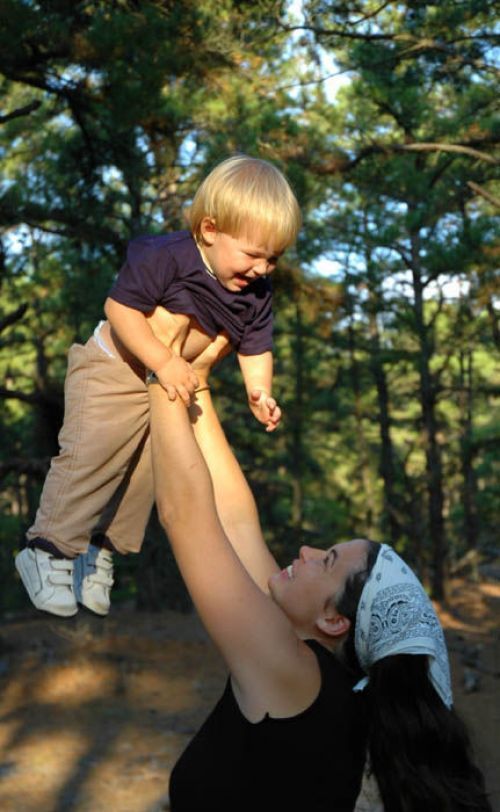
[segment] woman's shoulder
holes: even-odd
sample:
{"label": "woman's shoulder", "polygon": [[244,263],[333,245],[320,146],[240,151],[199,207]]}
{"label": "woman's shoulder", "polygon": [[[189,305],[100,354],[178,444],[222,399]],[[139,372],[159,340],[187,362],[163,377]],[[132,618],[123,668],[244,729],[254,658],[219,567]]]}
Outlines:
{"label": "woman's shoulder", "polygon": [[298,641],[298,655],[294,662],[294,667],[277,678],[269,679],[265,674],[259,675],[255,670],[251,679],[246,678],[244,686],[233,678],[232,687],[234,697],[244,717],[254,723],[264,718],[279,719],[294,718],[318,708],[324,709],[328,707],[332,713],[337,715],[344,710],[348,714],[363,704],[359,699],[359,695],[352,690],[358,679],[338,658],[316,640]]}
{"label": "woman's shoulder", "polygon": [[275,652],[272,664],[267,663],[265,667],[254,659],[246,669],[240,671],[237,678],[232,672],[232,685],[234,696],[243,715],[251,722],[256,722],[267,716],[277,718],[293,717],[305,710],[316,698],[321,686],[321,672],[316,655],[302,640],[295,638],[295,643],[291,646],[284,646]]}
{"label": "woman's shoulder", "polygon": [[225,700],[234,703],[245,720],[253,724],[267,722],[271,724],[295,720],[314,725],[314,719],[322,719],[325,724],[338,723],[343,719],[347,719],[355,724],[356,717],[364,717],[365,697],[352,690],[358,679],[341,661],[338,657],[315,640],[308,640],[302,643],[305,668],[300,669],[301,673],[290,674],[289,684],[263,684],[257,679],[252,688],[246,685],[244,691],[240,690],[237,682],[232,678],[226,687]]}

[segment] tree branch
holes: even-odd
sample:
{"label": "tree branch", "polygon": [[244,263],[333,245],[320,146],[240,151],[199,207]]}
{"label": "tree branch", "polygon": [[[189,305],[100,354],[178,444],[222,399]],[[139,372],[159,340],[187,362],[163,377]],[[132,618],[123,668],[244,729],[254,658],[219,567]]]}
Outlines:
{"label": "tree branch", "polygon": [[273,88],[269,91],[270,95],[269,98],[274,98],[277,92],[293,89],[306,87],[312,85],[319,85],[328,81],[331,79],[344,74],[353,72],[353,68],[345,68],[329,74],[305,81],[300,80]]}
{"label": "tree branch", "polygon": [[362,16],[358,19],[351,22],[351,25],[356,25],[374,17],[390,4],[391,0],[386,0],[381,5],[372,11]]}
{"label": "tree branch", "polygon": [[109,243],[116,247],[120,244],[117,234],[105,225],[99,226],[80,220],[66,209],[56,207],[50,208],[25,200],[17,201],[14,197],[10,198],[8,193],[0,201],[0,223],[15,225],[22,223],[38,228],[48,233],[52,233],[64,236],[78,236],[84,239],[89,239],[93,242],[100,242]]}
{"label": "tree branch", "polygon": [[0,462],[0,481],[11,473],[22,474],[30,474],[40,478],[44,478],[48,470],[50,462],[50,458],[32,459],[13,458],[5,462]]}
{"label": "tree branch", "polygon": [[500,163],[496,158],[482,151],[477,150],[464,144],[449,144],[445,143],[422,142],[418,143],[403,145],[395,145],[395,151],[438,151],[449,152],[467,155],[489,163],[495,165]]}
{"label": "tree branch", "polygon": [[60,407],[62,403],[62,397],[55,393],[53,395],[37,391],[29,393],[18,390],[6,388],[2,386],[0,389],[0,400],[6,400],[13,399],[32,405],[42,407],[50,406],[51,410],[55,407]]}
{"label": "tree branch", "polygon": [[28,304],[24,303],[18,307],[15,311],[13,311],[2,318],[0,318],[0,333],[9,326],[20,320],[24,315],[28,308]]}
{"label": "tree branch", "polygon": [[11,399],[17,400],[34,405],[38,405],[44,402],[45,399],[38,393],[27,393],[19,390],[9,389],[5,387],[0,387],[0,399],[4,400]]}
{"label": "tree branch", "polygon": [[20,108],[18,108],[4,115],[0,115],[0,124],[6,123],[8,121],[20,117],[28,115],[38,109],[41,105],[41,101],[34,101]]}
{"label": "tree branch", "polygon": [[362,34],[342,29],[326,29],[311,25],[302,24],[293,26],[284,25],[280,25],[281,30],[286,32],[303,31],[309,31],[318,36],[326,36],[331,37],[335,36],[352,39],[367,41],[389,41],[397,39],[397,35],[391,34]]}
{"label": "tree branch", "polygon": [[496,197],[481,186],[473,181],[467,181],[467,185],[475,192],[479,195],[483,197],[487,200],[494,206],[500,209],[500,199]]}
{"label": "tree branch", "polygon": [[[380,154],[389,156],[393,154],[408,152],[445,152],[469,156],[496,166],[500,161],[487,153],[470,146],[470,142],[463,144],[452,144],[436,142],[418,142],[406,144],[395,143],[383,144],[371,144],[361,149],[357,156],[351,159],[344,155],[336,155],[328,162],[310,167],[319,175],[325,175],[351,171],[365,159],[373,155]],[[475,141],[474,144],[479,143],[484,144],[497,143],[494,139],[484,139],[479,142]]]}

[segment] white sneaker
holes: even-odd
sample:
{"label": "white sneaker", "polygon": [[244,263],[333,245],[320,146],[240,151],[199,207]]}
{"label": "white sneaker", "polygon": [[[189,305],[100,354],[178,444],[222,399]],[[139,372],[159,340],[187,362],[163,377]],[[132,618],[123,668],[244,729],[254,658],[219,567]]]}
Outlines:
{"label": "white sneaker", "polygon": [[110,594],[113,583],[113,564],[112,553],[108,550],[90,544],[87,552],[79,556],[75,561],[73,584],[76,598],[78,602],[96,614],[103,616],[107,615],[110,609]]}
{"label": "white sneaker", "polygon": [[67,617],[75,615],[78,610],[73,589],[73,560],[56,558],[46,551],[36,548],[25,548],[16,556],[15,565],[32,602],[37,609],[60,616]]}

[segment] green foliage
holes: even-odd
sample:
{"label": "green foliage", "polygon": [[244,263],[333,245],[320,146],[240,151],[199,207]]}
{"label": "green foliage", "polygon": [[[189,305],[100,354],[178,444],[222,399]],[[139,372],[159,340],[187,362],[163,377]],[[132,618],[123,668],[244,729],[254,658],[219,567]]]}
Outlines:
{"label": "green foliage", "polygon": [[[439,574],[432,584],[438,594],[446,557],[459,557],[469,546],[493,546],[498,502],[495,463],[498,325],[495,319],[495,209],[498,131],[490,3],[482,0],[433,4],[304,1],[302,32],[290,32],[286,4],[163,0],[91,2],[4,0],[0,41],[0,153],[5,174],[0,199],[0,356],[2,433],[0,439],[0,592],[5,610],[24,598],[12,573],[12,558],[32,517],[62,416],[62,389],[67,348],[91,334],[130,235],[184,227],[183,209],[207,169],[231,152],[242,151],[275,161],[290,177],[304,211],[304,231],[275,276],[276,393],[285,413],[283,429],[271,436],[260,431],[248,412],[237,367],[229,358],[215,377],[214,388],[225,427],[257,497],[269,543],[284,563],[304,540],[320,545],[362,534],[389,540],[426,571]],[[163,587],[178,608],[189,605],[154,520],[138,566],[132,558],[119,563],[119,592],[161,606]],[[350,79],[332,99],[323,80],[325,55]],[[332,276],[314,274],[318,258]]]}

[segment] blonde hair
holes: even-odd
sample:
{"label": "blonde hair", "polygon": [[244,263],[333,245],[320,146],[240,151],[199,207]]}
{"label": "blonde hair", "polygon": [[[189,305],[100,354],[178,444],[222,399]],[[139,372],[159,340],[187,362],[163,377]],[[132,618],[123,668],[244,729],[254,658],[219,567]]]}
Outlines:
{"label": "blonde hair", "polygon": [[286,179],[276,167],[263,160],[241,155],[227,159],[216,166],[198,188],[187,216],[192,233],[197,240],[201,239],[201,223],[206,216],[213,220],[217,229],[234,237],[253,236],[263,244],[272,246],[274,251],[280,253],[296,239],[301,223],[301,215],[297,201]]}

